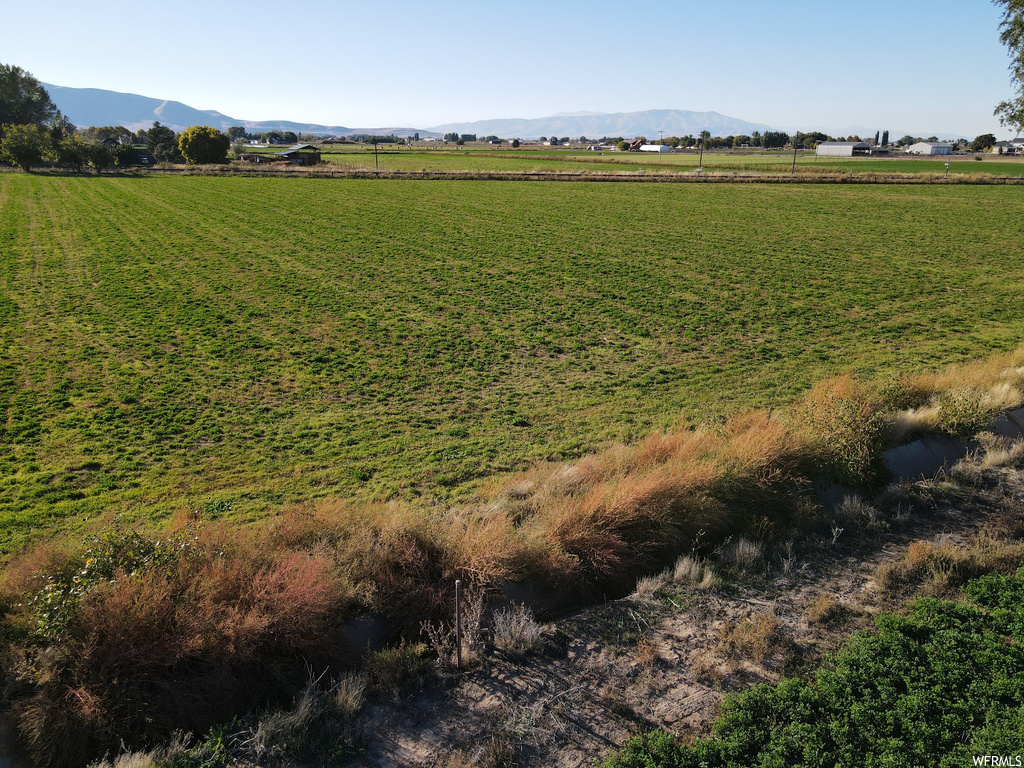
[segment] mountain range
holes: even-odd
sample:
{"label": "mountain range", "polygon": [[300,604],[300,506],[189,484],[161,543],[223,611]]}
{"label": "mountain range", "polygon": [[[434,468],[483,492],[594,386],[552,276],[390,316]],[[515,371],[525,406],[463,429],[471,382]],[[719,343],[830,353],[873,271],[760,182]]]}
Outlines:
{"label": "mountain range", "polygon": [[326,135],[366,134],[410,136],[417,132],[423,137],[439,137],[446,133],[472,133],[480,136],[495,135],[504,138],[534,139],[543,136],[588,136],[594,138],[609,136],[633,137],[643,135],[653,139],[662,132],[667,136],[695,135],[706,129],[714,136],[750,134],[754,131],[772,130],[769,126],[710,112],[664,109],[622,113],[577,112],[532,119],[497,119],[468,122],[456,122],[424,128],[395,127],[355,128],[283,120],[255,121],[234,118],[217,111],[196,109],[180,102],[93,88],[73,88],[43,83],[57,107],[78,127],[120,125],[133,130],[150,127],[155,120],[177,132],[193,125],[208,125],[223,131],[232,126],[244,126],[251,134],[275,130]]}

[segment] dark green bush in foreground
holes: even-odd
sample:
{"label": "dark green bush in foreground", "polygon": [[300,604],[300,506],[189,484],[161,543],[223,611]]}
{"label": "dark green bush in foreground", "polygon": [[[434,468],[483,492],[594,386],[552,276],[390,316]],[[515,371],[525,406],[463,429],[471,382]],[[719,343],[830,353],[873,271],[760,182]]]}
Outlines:
{"label": "dark green bush in foreground", "polygon": [[924,599],[916,603],[909,617],[880,616],[876,633],[856,634],[836,658],[809,681],[790,679],[775,685],[761,685],[729,701],[711,737],[688,747],[677,747],[666,733],[654,733],[635,738],[602,764],[604,768],[713,768],[717,766],[871,766],[896,765],[971,766],[973,755],[1016,755],[1024,751],[1024,571],[1011,576],[988,575],[966,586],[970,602],[962,603]]}

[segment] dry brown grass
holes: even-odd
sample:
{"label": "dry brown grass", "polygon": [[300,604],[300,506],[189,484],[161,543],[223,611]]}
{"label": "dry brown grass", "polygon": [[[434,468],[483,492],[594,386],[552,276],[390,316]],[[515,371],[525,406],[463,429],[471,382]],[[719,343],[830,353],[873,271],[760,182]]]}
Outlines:
{"label": "dry brown grass", "polygon": [[718,649],[728,657],[750,659],[760,664],[766,663],[770,656],[789,654],[792,642],[785,634],[782,624],[775,616],[765,612],[758,612],[734,625],[725,625],[721,631]]}
{"label": "dry brown grass", "polygon": [[875,572],[875,582],[882,591],[897,595],[915,589],[928,596],[949,597],[970,580],[990,572],[1010,573],[1018,568],[1024,556],[1024,542],[992,537],[983,532],[965,541],[933,540],[921,540],[910,543],[902,559],[884,564]]}

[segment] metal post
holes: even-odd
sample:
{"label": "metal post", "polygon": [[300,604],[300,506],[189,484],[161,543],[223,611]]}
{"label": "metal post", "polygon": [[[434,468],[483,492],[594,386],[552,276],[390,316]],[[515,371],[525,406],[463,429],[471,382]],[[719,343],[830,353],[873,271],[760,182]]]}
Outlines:
{"label": "metal post", "polygon": [[375,160],[375,171],[379,170],[378,158],[377,149],[377,142],[375,138],[374,140]]}
{"label": "metal post", "polygon": [[791,170],[791,174],[795,175],[795,167],[797,156],[797,150],[799,131],[793,136],[793,161]]}
{"label": "metal post", "polygon": [[456,660],[458,669],[462,669],[462,620],[461,613],[462,591],[462,585],[461,580],[456,580],[455,584],[456,596]]}

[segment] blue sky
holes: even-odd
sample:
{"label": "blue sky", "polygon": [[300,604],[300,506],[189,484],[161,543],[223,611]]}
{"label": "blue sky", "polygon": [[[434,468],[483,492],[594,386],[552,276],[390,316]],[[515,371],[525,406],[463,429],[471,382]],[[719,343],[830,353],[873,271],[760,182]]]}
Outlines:
{"label": "blue sky", "polygon": [[844,4],[799,0],[710,2],[578,2],[428,3],[399,0],[380,6],[311,0],[298,6],[257,0],[245,4],[192,0],[154,5],[112,0],[99,5],[61,0],[42,4],[8,3],[0,62],[21,66],[42,81],[64,86],[101,88],[173,100],[247,120],[284,119],[361,128],[433,125],[490,118],[541,117],[561,112],[678,109],[711,111],[780,128],[841,133],[853,128],[900,133],[1010,136],[991,114],[996,103],[1012,95],[1007,52],[998,41],[999,10],[986,0]]}

